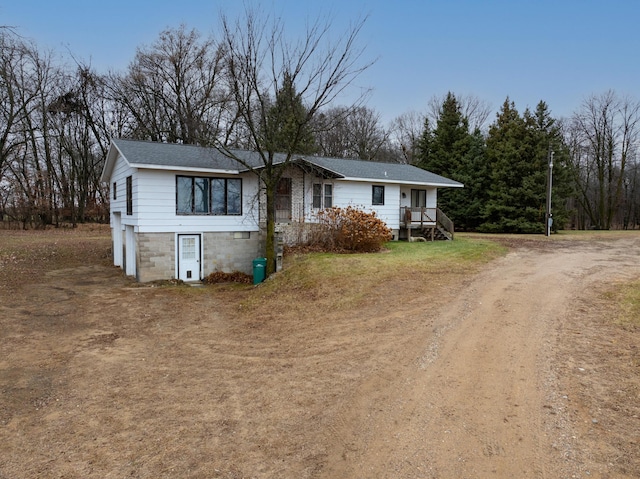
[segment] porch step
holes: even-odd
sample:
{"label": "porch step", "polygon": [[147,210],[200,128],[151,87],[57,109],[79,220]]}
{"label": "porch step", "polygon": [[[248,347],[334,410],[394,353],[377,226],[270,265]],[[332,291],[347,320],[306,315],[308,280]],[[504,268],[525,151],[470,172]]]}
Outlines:
{"label": "porch step", "polygon": [[[452,235],[443,228],[437,225],[433,233],[433,237],[434,241],[452,241]],[[419,236],[430,242],[432,236],[432,232],[431,228],[422,228],[420,232]]]}
{"label": "porch step", "polygon": [[452,239],[452,235],[441,227],[437,226],[434,236],[434,240],[444,240],[451,241]]}

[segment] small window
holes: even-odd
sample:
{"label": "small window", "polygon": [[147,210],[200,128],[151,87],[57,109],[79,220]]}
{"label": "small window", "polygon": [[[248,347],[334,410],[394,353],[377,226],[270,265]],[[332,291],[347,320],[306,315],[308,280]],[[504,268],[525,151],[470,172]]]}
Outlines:
{"label": "small window", "polygon": [[324,207],[326,208],[330,208],[333,206],[332,201],[332,185],[330,184],[325,184],[324,187]]}
{"label": "small window", "polygon": [[315,209],[321,209],[322,207],[322,184],[313,184],[313,192],[312,207]]}
{"label": "small window", "polygon": [[313,201],[312,206],[314,209],[329,208],[333,207],[332,196],[332,184],[313,184]]}
{"label": "small window", "polygon": [[126,179],[126,214],[128,215],[132,215],[133,213],[132,189],[132,176],[128,176]]}
{"label": "small window", "polygon": [[372,204],[375,205],[384,205],[384,186],[374,185],[373,184],[372,191]]}
{"label": "small window", "polygon": [[118,183],[114,182],[112,188],[113,196],[113,200],[117,200],[117,184]]}

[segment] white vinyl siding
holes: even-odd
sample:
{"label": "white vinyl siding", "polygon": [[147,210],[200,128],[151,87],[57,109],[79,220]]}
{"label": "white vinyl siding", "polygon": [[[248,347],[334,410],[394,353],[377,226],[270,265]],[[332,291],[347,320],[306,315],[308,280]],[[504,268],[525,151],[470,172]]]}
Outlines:
{"label": "white vinyl siding", "polygon": [[[129,166],[127,162],[122,157],[118,157],[115,163],[111,178],[112,188],[116,188],[117,195],[115,199],[111,199],[110,206],[111,211],[121,213],[122,220],[121,224],[124,230],[124,225],[131,224],[135,224],[137,212],[135,198],[137,182],[136,183],[137,174],[137,170]],[[126,178],[132,176],[133,211],[133,215],[126,215],[127,210],[126,197]]]}
{"label": "white vinyl siding", "polygon": [[377,216],[386,223],[389,228],[395,229],[399,228],[400,194],[400,186],[396,184],[385,184],[385,205],[372,205],[372,188],[373,184],[368,182],[342,181],[337,181],[334,183],[333,200],[334,206],[343,208],[349,206],[355,207],[367,212],[375,211]]}
{"label": "white vinyl siding", "polygon": [[[257,178],[252,174],[241,175],[242,181],[242,215],[182,215],[176,214],[176,177],[185,173],[175,171],[153,170],[139,170],[138,175],[138,193],[137,198],[138,204],[134,206],[134,213],[139,217],[138,226],[140,232],[166,232],[171,231],[179,233],[202,232],[258,231],[257,208],[254,204],[257,197]],[[229,176],[229,178],[240,178],[237,176]]]}

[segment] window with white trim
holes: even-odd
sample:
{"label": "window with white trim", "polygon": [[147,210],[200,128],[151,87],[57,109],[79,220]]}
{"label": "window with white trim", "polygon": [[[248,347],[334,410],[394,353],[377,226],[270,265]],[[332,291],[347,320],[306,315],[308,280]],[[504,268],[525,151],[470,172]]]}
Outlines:
{"label": "window with white trim", "polygon": [[385,195],[385,191],[384,186],[378,185],[373,185],[372,188],[372,205],[384,205]]}
{"label": "window with white trim", "polygon": [[333,191],[332,184],[326,184],[316,183],[312,185],[313,191],[312,208],[314,209],[331,208],[333,205]]}

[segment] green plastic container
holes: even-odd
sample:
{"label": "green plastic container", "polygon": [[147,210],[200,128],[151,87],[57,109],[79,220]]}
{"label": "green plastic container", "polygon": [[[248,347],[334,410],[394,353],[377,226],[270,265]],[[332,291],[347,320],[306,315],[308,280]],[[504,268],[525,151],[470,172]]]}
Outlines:
{"label": "green plastic container", "polygon": [[256,285],[264,281],[266,276],[266,266],[267,258],[257,258],[253,260],[253,284]]}

